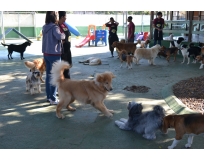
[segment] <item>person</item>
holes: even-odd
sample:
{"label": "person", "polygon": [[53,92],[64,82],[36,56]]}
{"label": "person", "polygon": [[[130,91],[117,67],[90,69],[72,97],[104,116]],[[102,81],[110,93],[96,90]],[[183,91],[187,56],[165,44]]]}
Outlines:
{"label": "person", "polygon": [[111,52],[111,57],[115,57],[113,56],[114,48],[110,45],[112,45],[114,41],[118,41],[119,43],[119,39],[117,33],[117,28],[119,24],[119,23],[115,21],[113,17],[111,17],[109,22],[105,23],[105,26],[108,27],[109,27],[109,34],[108,39],[109,45],[109,49]]}
{"label": "person", "polygon": [[153,22],[154,34],[154,45],[155,45],[157,44],[157,40],[159,45],[161,45],[161,40],[163,40],[163,30],[164,26],[165,22],[164,24],[164,19],[162,17],[162,12],[157,12],[157,18],[155,18]]}
{"label": "person", "polygon": [[56,97],[56,92],[57,88],[51,85],[50,82],[50,77],[52,66],[54,62],[61,59],[61,40],[64,39],[65,39],[65,34],[60,32],[60,29],[57,24],[57,13],[59,12],[51,11],[47,11],[46,13],[45,24],[43,27],[42,32],[43,36],[42,41],[42,51],[46,65],[46,88],[47,102],[50,102],[50,104],[58,104],[58,100]]}
{"label": "person", "polygon": [[[65,39],[62,40],[63,45],[61,57],[61,60],[63,60],[67,62],[72,66],[72,59],[71,48],[70,50],[71,46],[71,34],[68,28],[65,24],[66,18],[66,11],[59,11],[58,14],[59,15],[59,19],[58,24],[60,28],[60,32],[65,34]],[[69,69],[65,69],[63,75],[64,73],[64,77],[70,79],[70,73]]]}
{"label": "person", "polygon": [[128,42],[134,43],[134,37],[135,29],[135,25],[132,21],[133,17],[132,19],[132,16],[129,16],[127,20],[129,22],[128,27]]}

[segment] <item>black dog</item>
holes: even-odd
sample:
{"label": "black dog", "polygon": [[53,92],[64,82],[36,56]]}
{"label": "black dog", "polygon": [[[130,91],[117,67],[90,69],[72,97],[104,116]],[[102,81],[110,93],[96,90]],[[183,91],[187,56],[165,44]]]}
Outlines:
{"label": "black dog", "polygon": [[177,41],[171,41],[170,44],[170,49],[171,47],[175,47],[179,48],[180,44],[181,46],[182,41],[186,40],[182,37],[179,37]]}
{"label": "black dog", "polygon": [[194,44],[192,43],[189,44],[189,49],[186,51],[189,52],[188,57],[190,58],[191,55],[193,58],[193,63],[196,63],[196,57],[201,54],[201,45],[200,47],[201,44],[198,45],[200,46],[194,46]]}
{"label": "black dog", "polygon": [[7,45],[9,44],[6,44],[0,43],[4,46],[8,46],[8,59],[13,59],[12,56],[13,51],[21,53],[20,54],[21,60],[25,59],[23,56],[24,51],[25,53],[26,47],[31,45],[31,42],[27,41],[25,42],[24,43],[19,45],[11,44]]}

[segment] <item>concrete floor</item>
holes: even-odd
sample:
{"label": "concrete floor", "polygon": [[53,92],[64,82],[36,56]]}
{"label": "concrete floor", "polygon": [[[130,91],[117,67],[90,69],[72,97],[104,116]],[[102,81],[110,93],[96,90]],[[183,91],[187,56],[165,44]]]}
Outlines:
{"label": "concrete floor", "polygon": [[[152,141],[144,139],[142,136],[130,131],[124,131],[115,126],[114,121],[119,119],[128,117],[127,102],[132,101],[141,102],[144,106],[144,111],[151,110],[154,105],[158,104],[164,107],[166,114],[179,113],[188,113],[192,112],[177,102],[171,90],[172,85],[182,80],[192,77],[196,77],[204,75],[204,70],[199,69],[200,64],[181,64],[182,58],[181,54],[177,56],[177,61],[173,63],[173,56],[169,64],[164,58],[156,58],[156,66],[150,66],[146,60],[141,60],[139,65],[133,65],[133,69],[129,70],[124,66],[120,68],[120,63],[115,54],[115,58],[110,58],[110,53],[108,47],[99,43],[98,47],[86,46],[79,48],[74,48],[75,44],[79,43],[83,39],[74,39],[72,42],[73,67],[71,69],[71,79],[89,79],[96,73],[107,71],[111,71],[117,76],[113,81],[113,91],[110,92],[105,100],[105,104],[109,109],[113,109],[115,113],[112,119],[106,117],[90,105],[84,106],[76,102],[72,105],[78,109],[74,112],[64,110],[62,111],[66,118],[62,120],[55,117],[55,106],[46,102],[45,89],[45,84],[42,84],[42,93],[31,96],[30,94],[25,91],[25,80],[28,69],[24,66],[23,61],[32,60],[38,57],[42,57],[41,48],[41,41],[33,40],[33,44],[25,50],[25,60],[21,60],[18,53],[13,54],[14,60],[7,60],[7,50],[0,45],[0,140],[0,149],[166,149],[172,142],[175,136],[175,131],[170,128],[168,134],[161,134],[159,130],[156,134],[157,138]],[[148,93],[134,93],[123,90],[126,86],[137,85],[151,87]],[[97,66],[84,65],[77,62],[93,56],[101,58],[104,64]],[[194,137],[192,149],[204,149],[204,134]],[[175,149],[184,149],[188,136],[184,136],[182,140]],[[11,40],[6,43],[19,43],[25,40]],[[178,112],[174,112],[172,109],[173,106],[179,108]]]}

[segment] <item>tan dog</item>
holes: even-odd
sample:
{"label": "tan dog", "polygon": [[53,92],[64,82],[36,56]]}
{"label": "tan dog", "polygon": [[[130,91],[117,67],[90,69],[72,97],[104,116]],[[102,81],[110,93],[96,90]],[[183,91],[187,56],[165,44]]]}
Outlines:
{"label": "tan dog", "polygon": [[135,53],[137,43],[122,43],[115,41],[114,43],[113,41],[112,47],[115,48],[115,47],[120,51],[125,50],[130,54],[134,54],[134,51]]}
{"label": "tan dog", "polygon": [[202,114],[185,114],[181,115],[169,115],[164,117],[163,122],[162,128],[162,132],[166,133],[168,132],[168,128],[174,128],[176,133],[175,139],[174,140],[171,146],[168,146],[169,149],[172,149],[177,146],[177,145],[182,138],[184,134],[188,134],[188,143],[184,146],[187,148],[191,147],[191,145],[193,141],[194,135],[197,135],[201,133],[204,133],[204,115]]}
{"label": "tan dog", "polygon": [[105,99],[108,92],[112,90],[112,80],[115,76],[110,72],[106,72],[101,74],[97,74],[94,80],[79,80],[65,79],[63,73],[64,69],[68,69],[71,67],[67,62],[63,61],[58,61],[53,64],[51,72],[51,84],[58,87],[59,98],[59,102],[56,109],[56,116],[63,119],[65,117],[60,113],[63,106],[65,106],[69,110],[75,110],[69,105],[72,103],[76,100],[84,104],[90,104],[97,109],[102,112],[105,116],[110,117],[114,116],[113,115],[114,111],[112,110],[107,109],[105,105],[104,104],[104,99]]}
{"label": "tan dog", "polygon": [[143,59],[147,59],[149,62],[149,64],[154,65],[155,65],[154,61],[158,54],[161,48],[162,47],[158,44],[150,48],[137,48],[135,51],[134,55],[135,59],[135,63],[138,64],[139,64],[139,60]]}
{"label": "tan dog", "polygon": [[[126,43],[125,39],[121,39],[120,42],[121,43]],[[117,49],[119,48],[116,48],[116,52],[118,53],[118,58],[119,56],[119,52],[121,52]]]}
{"label": "tan dog", "polygon": [[148,39],[144,41],[138,40],[137,42],[138,44],[137,43],[137,48],[148,48],[149,43],[150,45],[150,40]]}
{"label": "tan dog", "polygon": [[89,58],[83,61],[79,61],[79,63],[82,63],[86,65],[92,65],[90,66],[95,65],[101,65],[102,63],[101,59],[96,57],[89,57]]}
{"label": "tan dog", "polygon": [[44,80],[42,78],[43,74],[46,70],[46,64],[44,58],[37,58],[39,59],[34,59],[33,62],[29,61],[26,61],[24,62],[25,66],[31,70],[31,72],[33,72],[37,70],[39,70],[41,74],[40,78],[41,82],[45,83],[44,82]]}
{"label": "tan dog", "polygon": [[126,62],[126,67],[127,65],[128,69],[132,69],[132,64],[134,55],[133,57],[133,55],[129,55],[127,51],[125,50],[121,50],[123,51],[119,51],[119,58],[121,62],[121,64],[120,68],[122,68],[123,62]]}

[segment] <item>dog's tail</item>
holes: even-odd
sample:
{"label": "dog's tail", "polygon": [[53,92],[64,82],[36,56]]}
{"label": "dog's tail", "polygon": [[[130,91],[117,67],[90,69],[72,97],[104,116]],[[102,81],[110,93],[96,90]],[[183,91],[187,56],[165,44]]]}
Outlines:
{"label": "dog's tail", "polygon": [[59,61],[57,61],[54,63],[53,63],[51,71],[51,81],[50,81],[52,85],[59,87],[60,82],[64,81],[65,78],[63,73],[64,71],[64,69],[68,69],[72,67],[67,63],[68,62],[57,60]]}
{"label": "dog's tail", "polygon": [[35,66],[34,62],[29,61],[25,61],[24,63],[27,68],[30,69],[34,68]]}
{"label": "dog's tail", "polygon": [[5,46],[10,46],[8,45],[1,42],[2,45]]}

